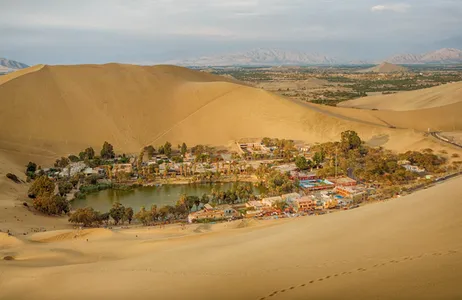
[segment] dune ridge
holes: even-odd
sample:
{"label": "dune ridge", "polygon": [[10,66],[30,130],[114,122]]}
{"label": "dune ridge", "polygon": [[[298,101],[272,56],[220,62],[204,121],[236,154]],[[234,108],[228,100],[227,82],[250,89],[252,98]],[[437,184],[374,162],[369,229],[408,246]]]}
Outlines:
{"label": "dune ridge", "polygon": [[20,77],[28,74],[34,72],[36,72],[43,68],[46,65],[40,64],[38,65],[37,65],[29,67],[22,69],[17,70],[13,72],[9,73],[5,75],[0,76],[0,85],[1,85],[9,81],[16,79]]}
{"label": "dune ridge", "polygon": [[456,82],[435,87],[412,91],[402,92],[395,94],[371,96],[342,102],[337,105],[340,107],[386,110],[397,111],[408,111],[426,109],[440,107],[455,104],[462,101],[462,82]]}
{"label": "dune ridge", "polygon": [[[341,131],[352,129],[358,131],[366,141],[378,135],[388,135],[390,142],[383,146],[398,150],[396,141],[405,136],[408,141],[404,148],[422,140],[422,136],[413,130],[424,130],[412,121],[406,122],[400,121],[404,116],[342,108],[328,108],[291,101],[262,90],[243,85],[231,79],[174,66],[144,66],[107,64],[103,65],[43,66],[35,71],[6,82],[0,85],[0,97],[3,101],[0,111],[0,149],[9,153],[27,153],[50,158],[77,152],[89,146],[99,148],[104,140],[112,143],[118,151],[137,153],[141,147],[150,144],[158,145],[168,140],[174,144],[185,142],[190,145],[198,144],[227,145],[238,139],[268,136],[294,139],[309,142],[323,142],[338,139]],[[427,118],[433,127],[456,129],[462,126],[450,124],[450,119],[438,117]],[[421,111],[404,117],[420,118]],[[392,131],[390,124],[403,129]],[[449,108],[447,114],[455,114],[454,108]]]}

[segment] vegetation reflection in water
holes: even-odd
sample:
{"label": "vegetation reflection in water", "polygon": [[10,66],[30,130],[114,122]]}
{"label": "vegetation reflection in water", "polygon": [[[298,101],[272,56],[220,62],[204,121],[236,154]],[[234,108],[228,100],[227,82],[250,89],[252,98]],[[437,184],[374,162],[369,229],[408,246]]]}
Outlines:
{"label": "vegetation reflection in water", "polygon": [[[85,199],[75,199],[72,203],[72,209],[88,207],[92,207],[96,210],[104,212],[109,210],[115,202],[119,202],[127,207],[130,206],[137,210],[142,206],[149,207],[154,203],[159,207],[167,205],[174,205],[179,199],[182,194],[201,197],[204,194],[211,194],[213,190],[217,192],[229,190],[233,187],[234,183],[216,183],[212,184],[196,184],[174,185],[165,185],[158,187],[142,187],[128,191],[114,190],[110,189],[87,195]],[[254,193],[259,194],[260,190],[254,187]]]}

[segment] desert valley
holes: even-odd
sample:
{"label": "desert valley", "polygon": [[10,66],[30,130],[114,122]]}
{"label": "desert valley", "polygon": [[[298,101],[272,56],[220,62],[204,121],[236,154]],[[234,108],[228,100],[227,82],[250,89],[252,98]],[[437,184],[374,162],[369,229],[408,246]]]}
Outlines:
{"label": "desert valley", "polygon": [[142,1],[135,3],[92,1],[81,4],[8,0],[0,12],[0,26],[3,30],[1,54],[0,66],[0,300],[59,299],[254,299],[462,299],[462,116],[462,47],[460,33],[462,5],[453,1],[437,3],[426,0],[376,3],[320,1],[195,1]]}
{"label": "desert valley", "polygon": [[[102,142],[108,140],[119,153],[136,154],[147,145],[159,146],[168,141],[175,145],[183,142],[189,145],[203,144],[228,150],[231,154],[236,151],[236,141],[270,136],[288,139],[311,146],[339,140],[341,132],[355,130],[368,147],[381,147],[396,152],[429,149],[453,162],[462,154],[461,149],[428,133],[428,128],[442,135],[462,131],[460,115],[462,88],[458,82],[421,90],[381,96],[372,96],[341,103],[341,107],[325,106],[279,96],[233,79],[173,66],[107,65],[54,66],[38,65],[3,76],[0,93],[3,104],[0,111],[1,159],[1,254],[14,260],[1,260],[1,299],[49,298],[56,296],[72,299],[102,295],[117,299],[134,298],[140,300],[156,293],[166,299],[190,298],[207,299],[212,293],[221,293],[221,298],[270,299],[304,299],[308,296],[320,299],[331,299],[342,290],[343,298],[376,297],[378,290],[383,298],[408,299],[416,296],[431,299],[437,294],[450,298],[460,296],[458,285],[462,260],[462,243],[457,237],[462,224],[457,214],[461,191],[459,177],[409,195],[354,210],[302,218],[245,218],[223,223],[160,225],[77,229],[67,222],[67,217],[45,216],[24,204],[30,184],[25,183],[24,167],[30,160],[42,166],[52,165],[55,160],[89,147],[99,148]],[[6,177],[7,173],[18,175],[19,184]],[[412,279],[412,289],[401,283],[404,278]],[[115,280],[119,284],[108,289]]]}

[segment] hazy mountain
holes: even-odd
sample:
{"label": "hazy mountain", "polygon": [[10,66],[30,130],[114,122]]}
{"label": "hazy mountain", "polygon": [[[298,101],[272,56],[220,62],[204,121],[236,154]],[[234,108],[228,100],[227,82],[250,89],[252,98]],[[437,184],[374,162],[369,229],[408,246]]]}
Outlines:
{"label": "hazy mountain", "polygon": [[438,50],[434,51],[423,54],[407,54],[397,55],[387,59],[388,62],[396,64],[414,64],[437,63],[462,63],[462,51],[458,49],[450,48],[445,48]]}
{"label": "hazy mountain", "polygon": [[260,48],[244,52],[213,56],[206,56],[194,59],[181,60],[168,62],[168,63],[187,66],[213,66],[236,65],[268,65],[272,66],[277,65],[302,65],[325,64],[336,64],[337,60],[328,56],[316,53],[308,53],[297,51],[290,51],[278,49],[268,49]]}
{"label": "hazy mountain", "polygon": [[0,58],[0,73],[6,73],[11,72],[16,70],[25,68],[29,67],[29,66],[23,63],[12,60],[9,60],[5,58]]}

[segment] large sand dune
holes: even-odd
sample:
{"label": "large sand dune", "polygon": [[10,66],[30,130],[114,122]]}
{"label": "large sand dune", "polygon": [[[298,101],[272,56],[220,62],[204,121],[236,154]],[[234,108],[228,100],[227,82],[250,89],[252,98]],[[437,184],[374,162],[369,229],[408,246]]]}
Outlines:
{"label": "large sand dune", "polygon": [[[422,140],[422,135],[411,131],[429,126],[401,121],[402,115],[376,116],[368,111],[334,108],[331,112],[319,106],[307,105],[285,99],[264,91],[246,86],[222,77],[172,66],[156,66],[150,67],[114,64],[102,65],[56,66],[41,66],[23,70],[24,74],[0,85],[0,148],[9,153],[23,153],[40,156],[46,159],[77,152],[90,145],[99,149],[104,140],[111,142],[117,151],[138,152],[141,147],[150,144],[158,145],[168,140],[173,143],[225,145],[240,138],[265,136],[303,140],[309,142],[320,142],[338,139],[341,131],[352,129],[358,131],[366,141],[378,135],[388,135],[387,147],[397,150],[409,147]],[[413,119],[423,116],[434,126],[454,130],[462,126],[454,126],[450,118],[442,118],[440,113],[433,118],[426,118],[426,112],[417,112]],[[391,130],[387,122],[395,124],[404,130]],[[455,114],[455,109],[449,109],[447,115]],[[406,143],[393,143],[396,139]]]}
{"label": "large sand dune", "polygon": [[460,282],[462,275],[462,221],[460,217],[462,186],[462,177],[449,182],[392,201],[366,206],[359,209],[322,216],[276,221],[259,222],[253,226],[240,226],[239,222],[210,225],[190,225],[183,233],[179,226],[165,229],[146,228],[125,234],[105,235],[106,239],[100,239],[99,233],[88,235],[88,239],[50,239],[45,243],[27,242],[13,253],[9,250],[0,250],[0,255],[6,253],[14,254],[18,261],[0,261],[1,279],[0,299],[119,299],[263,299],[458,299],[462,297]]}
{"label": "large sand dune", "polygon": [[462,101],[462,82],[457,82],[436,87],[413,91],[404,92],[396,94],[371,96],[343,102],[339,103],[338,106],[343,107],[384,110],[401,111],[406,111],[440,107],[457,103]]}

